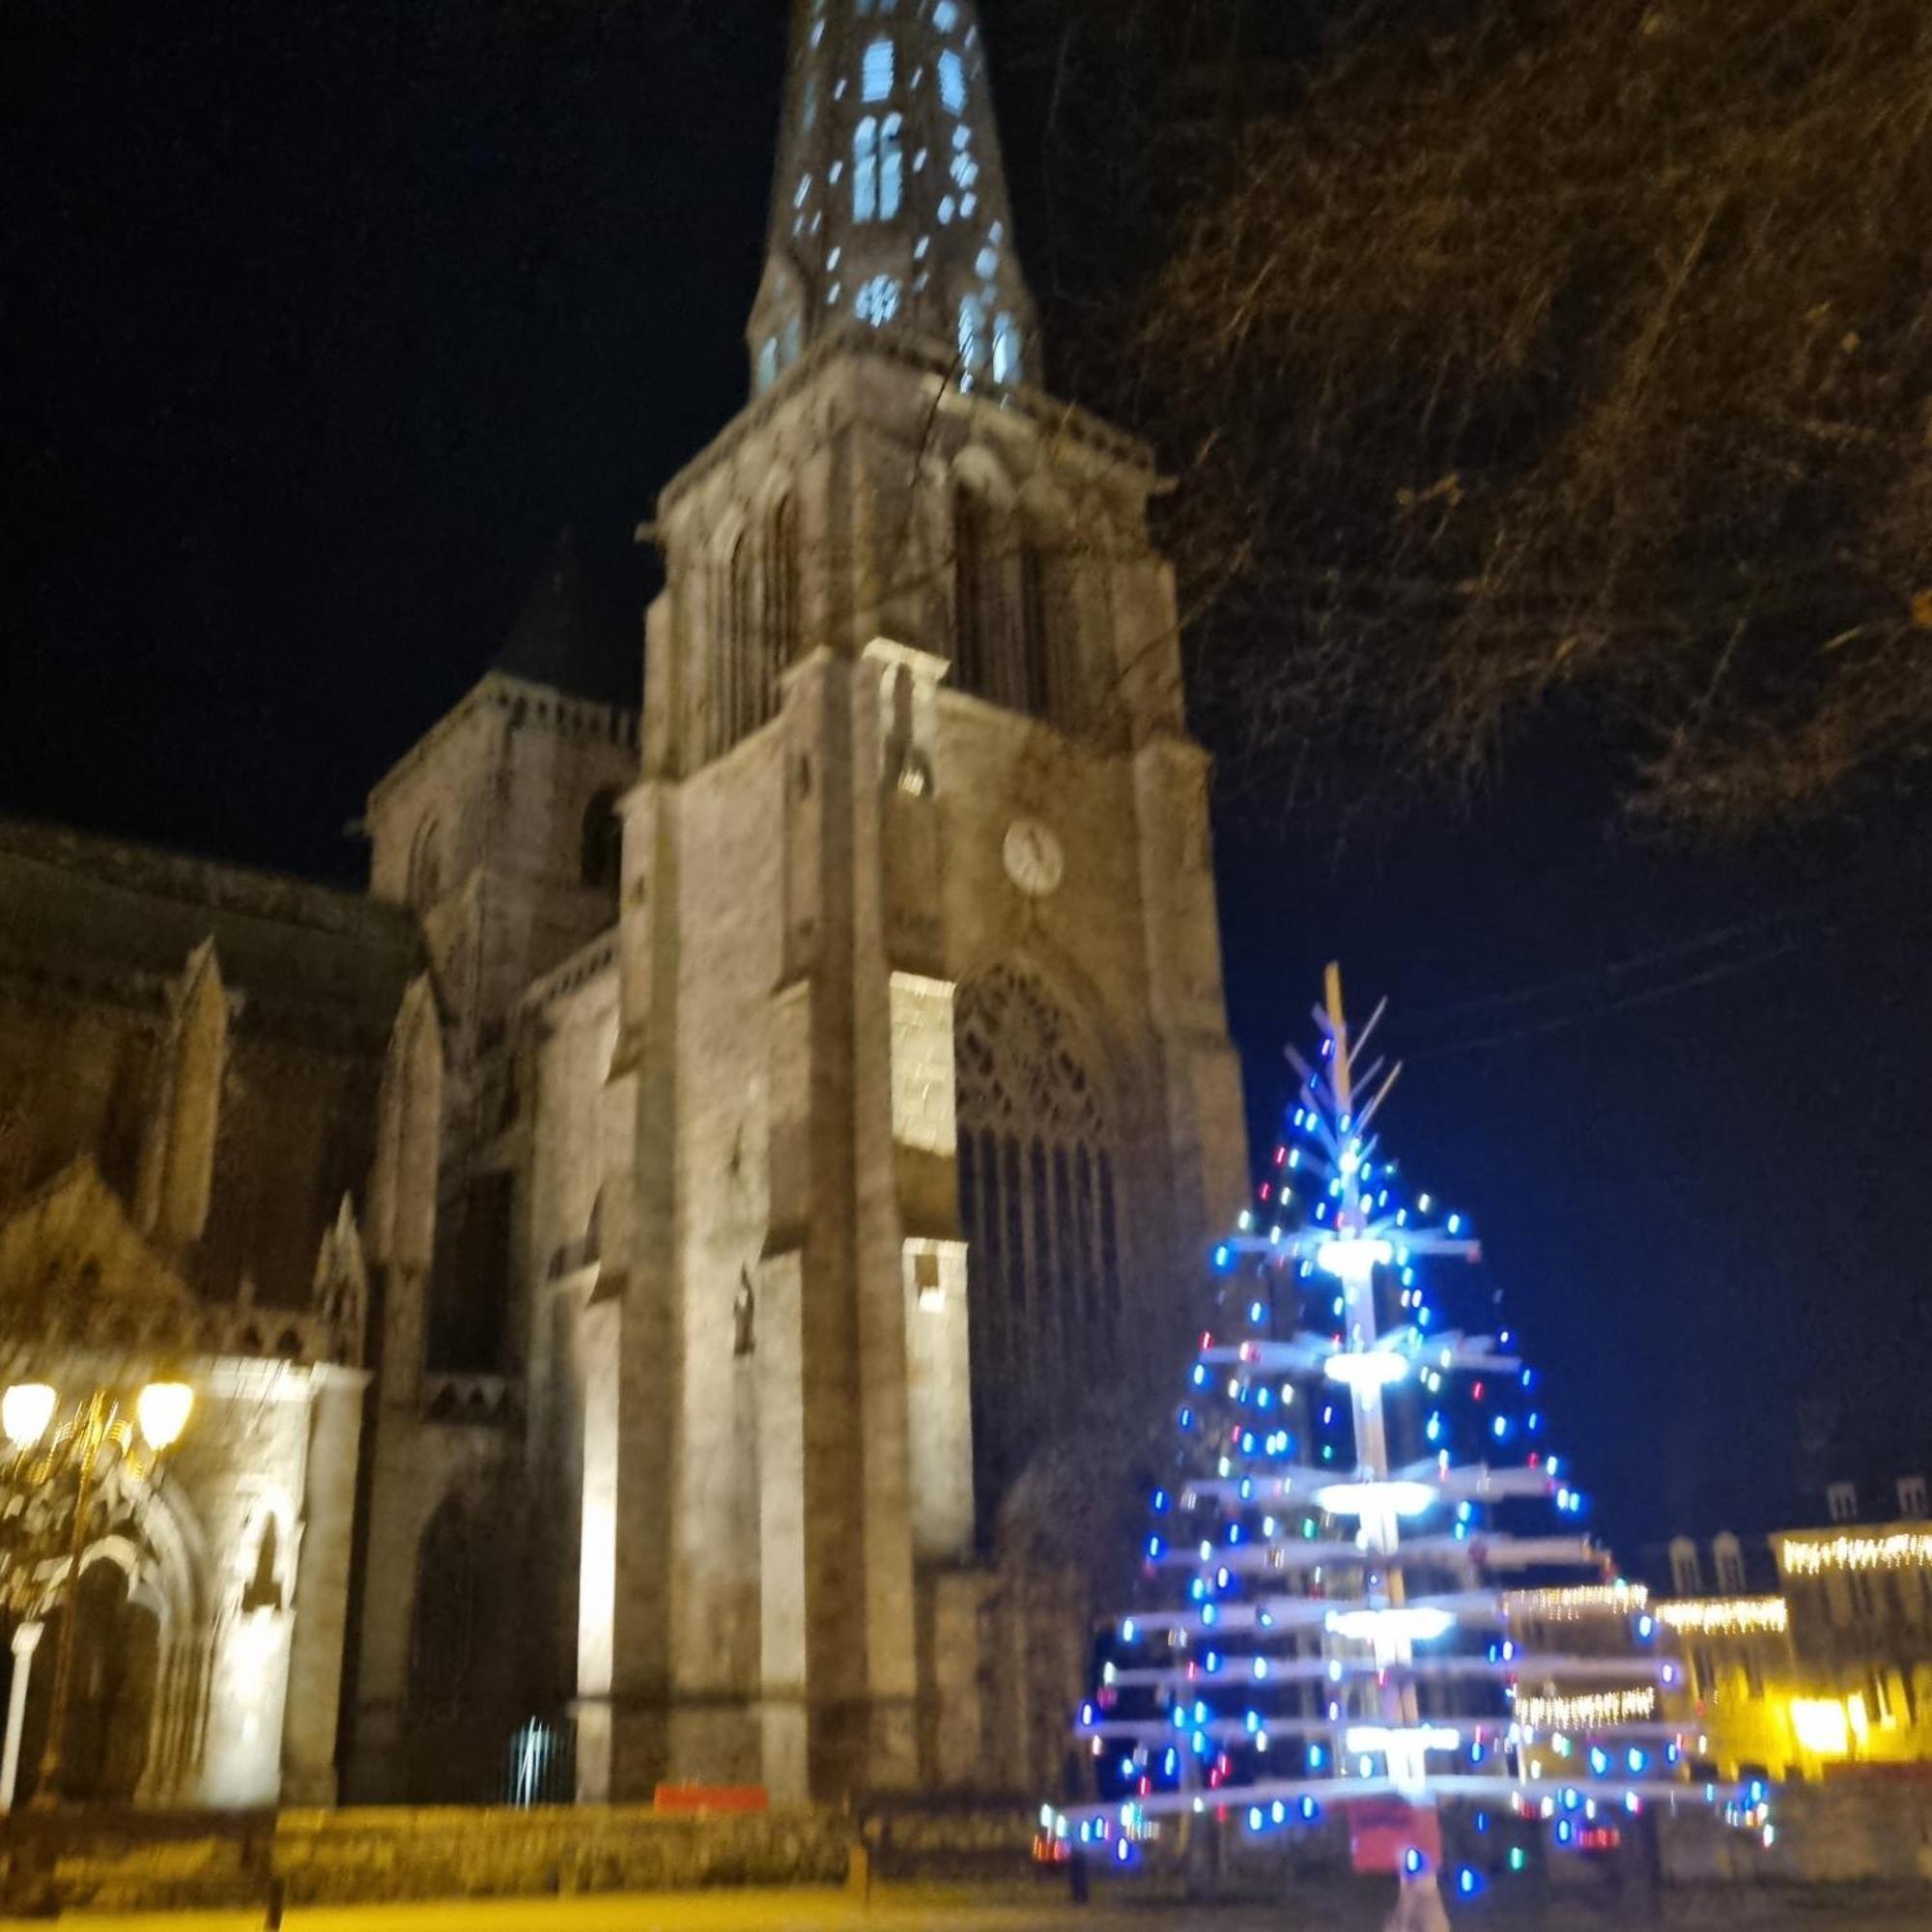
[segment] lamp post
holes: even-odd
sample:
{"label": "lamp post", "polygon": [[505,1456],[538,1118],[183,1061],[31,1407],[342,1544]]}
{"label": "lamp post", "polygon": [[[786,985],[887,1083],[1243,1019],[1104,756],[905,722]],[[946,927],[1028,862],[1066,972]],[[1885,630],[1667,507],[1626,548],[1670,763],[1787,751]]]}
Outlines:
{"label": "lamp post", "polygon": [[[29,1380],[13,1384],[0,1397],[0,1427],[14,1454],[8,1485],[28,1492],[43,1491],[71,1476],[74,1486],[64,1570],[65,1586],[55,1623],[54,1671],[46,1741],[34,1805],[46,1809],[60,1804],[79,1580],[99,1484],[115,1457],[138,1481],[151,1479],[161,1460],[182,1437],[193,1406],[193,1391],[184,1381],[162,1377],[143,1384],[131,1399],[116,1388],[97,1386],[81,1397],[56,1428],[61,1396],[51,1383]],[[22,1674],[10,1700],[0,1765],[16,1770],[25,1707],[24,1677],[34,1647],[15,1647],[15,1670]],[[11,1806],[12,1778],[0,1796]]]}

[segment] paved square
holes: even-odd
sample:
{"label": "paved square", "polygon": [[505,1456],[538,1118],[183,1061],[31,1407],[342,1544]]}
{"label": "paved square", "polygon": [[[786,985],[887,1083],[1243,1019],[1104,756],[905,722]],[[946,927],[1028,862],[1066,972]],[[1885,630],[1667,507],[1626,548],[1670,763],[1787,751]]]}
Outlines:
{"label": "paved square", "polygon": [[[744,1890],[288,1911],[283,1932],[1379,1932],[1381,1914],[1371,1891],[1271,1905],[1194,1906],[1120,1889],[1076,1909],[1058,1889],[975,1892],[883,1887],[868,1904],[838,1892]],[[1609,1892],[1547,1902],[1489,1898],[1456,1915],[1458,1932],[1492,1926],[1498,1932],[1932,1932],[1932,1886],[1918,1894],[1849,1889],[1799,1892],[1690,1891],[1666,1894],[1661,1919],[1634,1914]],[[85,1917],[86,1932],[260,1932],[260,1914],[229,1913]]]}

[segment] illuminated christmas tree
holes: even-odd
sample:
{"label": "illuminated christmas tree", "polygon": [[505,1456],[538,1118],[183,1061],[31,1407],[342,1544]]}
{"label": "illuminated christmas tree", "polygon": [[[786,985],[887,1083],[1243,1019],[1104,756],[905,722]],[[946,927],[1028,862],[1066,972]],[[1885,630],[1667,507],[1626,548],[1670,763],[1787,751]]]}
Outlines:
{"label": "illuminated christmas tree", "polygon": [[[1609,1558],[1583,1530],[1584,1501],[1562,1459],[1548,1452],[1537,1380],[1509,1330],[1455,1319],[1481,1281],[1478,1246],[1461,1215],[1404,1188],[1377,1128],[1399,1068],[1363,1061],[1381,1010],[1351,1039],[1332,966],[1316,1062],[1293,1060],[1302,1081],[1258,1205],[1213,1257],[1225,1284],[1216,1328],[1202,1336],[1177,1423],[1176,1473],[1152,1495],[1141,1606],[1121,1617],[1105,1643],[1100,1679],[1076,1726],[1094,1755],[1098,1801],[1042,1813],[1044,1839],[1058,1855],[1132,1863],[1167,1822],[1210,1815],[1246,1833],[1304,1831],[1341,1812],[1358,1867],[1401,1874],[1400,1925],[1441,1923],[1438,1873],[1463,1895],[1528,1863],[1537,1833],[1554,1849],[1611,1845],[1652,1803],[1725,1804],[1734,1820],[1766,1830],[1762,1791],[1690,1782],[1697,1730],[1661,1715],[1679,1667],[1659,1651],[1641,1590],[1614,1580]],[[1464,1851],[1443,1858],[1445,1806]]]}

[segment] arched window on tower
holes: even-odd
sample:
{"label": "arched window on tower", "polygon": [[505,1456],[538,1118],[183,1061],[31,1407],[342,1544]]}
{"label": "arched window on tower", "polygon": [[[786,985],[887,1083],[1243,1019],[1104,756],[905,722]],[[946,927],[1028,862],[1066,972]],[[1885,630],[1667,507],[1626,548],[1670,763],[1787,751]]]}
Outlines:
{"label": "arched window on tower", "polygon": [[990,514],[984,497],[972,487],[960,487],[955,496],[953,521],[954,571],[954,627],[953,680],[956,688],[980,696],[988,695],[993,613],[989,608]]}
{"label": "arched window on tower", "polygon": [[710,711],[705,738],[710,754],[716,755],[730,748],[744,732],[749,626],[752,605],[753,548],[746,532],[740,529],[715,565],[713,582],[714,621],[711,632],[708,685]]}
{"label": "arched window on tower", "polygon": [[939,55],[937,66],[942,101],[949,112],[956,116],[963,113],[966,104],[967,91],[966,71],[961,56],[953,49],[946,49]]}
{"label": "arched window on tower", "polygon": [[854,130],[852,177],[853,217],[857,223],[869,223],[877,217],[879,190],[879,127],[875,117],[866,116],[859,121]]}
{"label": "arched window on tower", "polygon": [[899,214],[903,194],[904,166],[902,149],[903,117],[897,113],[886,115],[881,125],[878,156],[878,198],[880,218],[890,220]]}
{"label": "arched window on tower", "polygon": [[994,1506],[1029,1453],[1049,1434],[1067,1402],[1117,1358],[1123,1319],[1121,1201],[1113,1127],[1078,1039],[1047,989],[1029,973],[1004,965],[959,986],[955,1010],[959,1203],[969,1252],[975,1450],[985,1502]]}
{"label": "arched window on tower", "polygon": [[1058,562],[1043,532],[1029,528],[1023,535],[1019,550],[1020,668],[1024,709],[1038,719],[1052,719],[1058,710],[1054,655],[1059,627],[1055,620]]}
{"label": "arched window on tower", "polygon": [[733,544],[729,565],[727,619],[728,651],[733,663],[730,730],[727,743],[734,743],[755,724],[758,699],[757,681],[753,660],[755,654],[755,550],[749,531],[741,531]]}
{"label": "arched window on tower", "polygon": [[957,350],[963,379],[968,380],[984,366],[986,350],[983,307],[977,296],[969,294],[961,298],[957,322]]}
{"label": "arched window on tower", "polygon": [[994,382],[1003,385],[1017,384],[1022,380],[1022,336],[1018,326],[1010,315],[1002,312],[997,318],[994,326],[992,351],[992,377]]}
{"label": "arched window on tower", "polygon": [[1065,723],[1071,713],[1070,663],[1072,616],[1061,532],[1053,521],[1022,507],[1007,508],[983,488],[962,480],[953,497],[954,688],[1040,719]]}
{"label": "arched window on tower", "polygon": [[418,828],[412,845],[408,878],[408,895],[411,905],[419,913],[428,910],[442,894],[443,849],[440,825],[433,815],[425,818]]}
{"label": "arched window on tower", "polygon": [[621,868],[622,823],[617,810],[618,792],[612,786],[597,790],[585,807],[581,829],[580,873],[582,885],[611,895],[614,905]]}
{"label": "arched window on tower", "polygon": [[762,717],[776,715],[780,676],[798,657],[800,639],[800,566],[796,498],[788,493],[779,500],[770,517],[766,593],[764,609],[766,687],[763,696]]}

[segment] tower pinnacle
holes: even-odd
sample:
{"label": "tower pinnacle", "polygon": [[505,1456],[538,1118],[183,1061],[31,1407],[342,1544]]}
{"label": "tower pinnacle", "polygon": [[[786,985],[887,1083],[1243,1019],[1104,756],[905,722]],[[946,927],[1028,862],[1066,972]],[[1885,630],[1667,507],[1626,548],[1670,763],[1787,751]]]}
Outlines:
{"label": "tower pinnacle", "polygon": [[1011,384],[1026,380],[1039,363],[1033,304],[1018,265],[982,40],[973,0],[797,0],[764,276],[748,333],[755,387],[762,390],[822,335],[843,324],[910,330],[958,358],[962,381]]}

